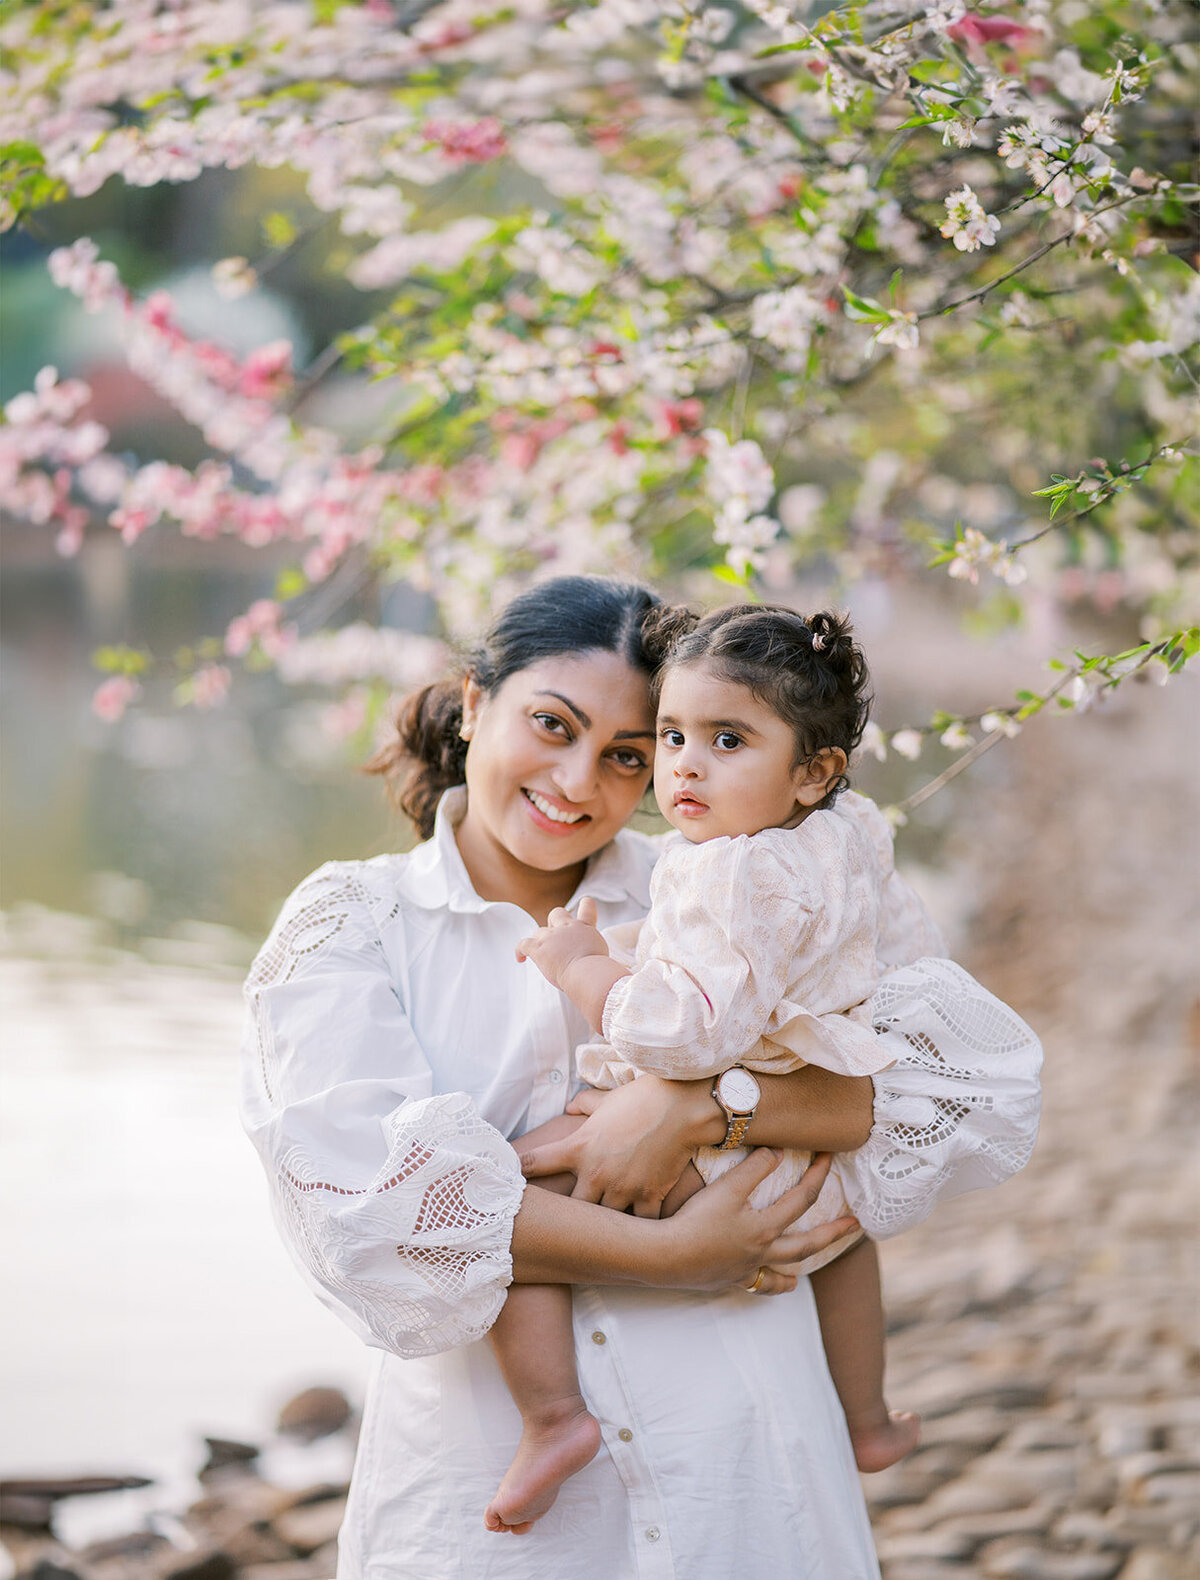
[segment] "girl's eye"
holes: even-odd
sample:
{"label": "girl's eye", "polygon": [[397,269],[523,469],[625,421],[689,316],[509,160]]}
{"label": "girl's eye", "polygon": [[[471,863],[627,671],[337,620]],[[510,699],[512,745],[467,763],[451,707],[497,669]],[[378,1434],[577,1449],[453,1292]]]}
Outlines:
{"label": "girl's eye", "polygon": [[682,734],[679,730],[667,727],[660,732],[660,738],[666,745],[678,748],[683,745],[683,738]]}
{"label": "girl's eye", "polygon": [[723,750],[733,750],[742,744],[740,737],[731,731],[721,731],[716,738],[716,745]]}

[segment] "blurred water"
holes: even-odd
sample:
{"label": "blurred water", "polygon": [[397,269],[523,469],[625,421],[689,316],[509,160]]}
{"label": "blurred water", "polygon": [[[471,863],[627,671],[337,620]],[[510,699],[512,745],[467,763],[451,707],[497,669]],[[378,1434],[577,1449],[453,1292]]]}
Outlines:
{"label": "blurred water", "polygon": [[0,1319],[0,1473],[81,1472],[150,1474],[172,1483],[199,1466],[202,1433],[261,1442],[282,1402],[301,1387],[328,1381],[360,1399],[370,1354],[307,1290],[274,1234],[261,1169],[236,1120],[236,1051],[241,1013],[238,975],[152,964],[132,956],[97,959],[78,923],[43,917],[43,939],[61,947],[43,958],[0,958],[0,990],[5,1001],[1,1188],[6,1202],[0,1244],[8,1292]]}

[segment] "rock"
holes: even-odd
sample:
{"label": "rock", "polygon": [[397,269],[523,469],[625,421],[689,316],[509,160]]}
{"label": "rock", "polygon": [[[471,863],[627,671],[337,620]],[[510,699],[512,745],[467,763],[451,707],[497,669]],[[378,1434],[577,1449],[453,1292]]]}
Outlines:
{"label": "rock", "polygon": [[997,1550],[989,1549],[982,1557],[982,1571],[991,1580],[1113,1580],[1123,1561],[1120,1555],[1109,1553],[1066,1553],[1050,1551],[1041,1546],[1005,1546]]}
{"label": "rock", "polygon": [[1137,1487],[1137,1494],[1140,1500],[1147,1503],[1177,1503],[1194,1514],[1200,1510],[1200,1471],[1161,1472],[1148,1478]]}
{"label": "rock", "polygon": [[80,1556],[87,1566],[116,1558],[141,1558],[169,1551],[171,1545],[164,1536],[145,1529],[93,1542],[82,1549]]}
{"label": "rock", "polygon": [[250,1465],[258,1458],[260,1451],[257,1446],[236,1441],[210,1437],[204,1437],[208,1455],[206,1462],[198,1474],[202,1480],[213,1472],[231,1465]]}
{"label": "rock", "polygon": [[275,1529],[279,1536],[302,1554],[310,1554],[336,1539],[344,1518],[346,1502],[343,1497],[290,1509],[275,1520]]}
{"label": "rock", "polygon": [[26,1572],[30,1580],[82,1580],[79,1571],[47,1558],[41,1558]]}
{"label": "rock", "polygon": [[180,1566],[166,1570],[163,1580],[232,1580],[237,1572],[237,1564],[224,1552],[214,1551]]}
{"label": "rock", "polygon": [[1186,1558],[1163,1551],[1146,1549],[1134,1554],[1120,1573],[1118,1580],[1194,1580],[1195,1568]]}
{"label": "rock", "polygon": [[0,1526],[11,1526],[26,1532],[51,1533],[55,1500],[50,1496],[16,1493],[5,1490],[0,1493]]}
{"label": "rock", "polygon": [[1085,1544],[1092,1547],[1105,1548],[1127,1548],[1133,1544],[1133,1539],[1127,1534],[1115,1529],[1109,1520],[1090,1510],[1077,1510],[1065,1515],[1054,1525],[1052,1534],[1055,1540],[1067,1544]]}
{"label": "rock", "polygon": [[151,1479],[138,1476],[85,1476],[64,1478],[5,1478],[4,1494],[49,1498],[53,1500],[144,1488],[153,1484]]}
{"label": "rock", "polygon": [[938,1525],[936,1531],[951,1532],[971,1542],[971,1553],[985,1543],[1004,1537],[1042,1535],[1047,1531],[1053,1519],[1053,1509],[1047,1505],[1037,1504],[1024,1508],[956,1515]]}
{"label": "rock", "polygon": [[349,1401],[339,1388],[315,1387],[303,1391],[285,1404],[279,1414],[277,1430],[282,1433],[309,1442],[342,1429],[349,1422],[352,1413]]}
{"label": "rock", "polygon": [[938,1562],[945,1559],[968,1558],[978,1544],[957,1533],[940,1528],[932,1530],[911,1532],[882,1538],[877,1544],[880,1561],[889,1564],[895,1560],[911,1560],[926,1559]]}

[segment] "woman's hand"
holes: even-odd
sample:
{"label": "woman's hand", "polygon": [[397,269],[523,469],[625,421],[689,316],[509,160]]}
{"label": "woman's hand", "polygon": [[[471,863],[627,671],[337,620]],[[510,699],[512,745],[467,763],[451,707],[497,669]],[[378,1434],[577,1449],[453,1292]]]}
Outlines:
{"label": "woman's hand", "polygon": [[582,1091],[568,1106],[568,1113],[588,1115],[572,1136],[522,1152],[522,1170],[531,1180],[568,1171],[576,1176],[574,1197],[620,1210],[630,1208],[640,1217],[659,1217],[663,1201],[683,1173],[697,1144],[696,1115],[719,1114],[707,1081],[678,1082],[647,1075],[609,1092]]}
{"label": "woman's hand", "polygon": [[670,1246],[655,1284],[699,1290],[718,1290],[737,1285],[748,1288],[758,1279],[757,1294],[777,1293],[795,1288],[796,1275],[775,1270],[771,1264],[793,1263],[815,1254],[859,1226],[849,1215],[811,1230],[797,1231],[789,1228],[813,1204],[828,1173],[832,1155],[824,1153],[815,1159],[802,1180],[769,1206],[757,1210],[748,1203],[751,1192],[779,1164],[779,1153],[760,1147],[720,1179],[692,1196],[662,1227]]}

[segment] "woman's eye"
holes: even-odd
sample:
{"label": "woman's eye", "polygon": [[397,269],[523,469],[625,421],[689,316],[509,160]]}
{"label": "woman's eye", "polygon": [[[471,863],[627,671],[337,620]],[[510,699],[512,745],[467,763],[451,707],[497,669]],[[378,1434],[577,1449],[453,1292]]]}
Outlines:
{"label": "woman's eye", "polygon": [[645,770],[648,765],[644,757],[640,752],[630,749],[620,749],[610,754],[610,759],[623,769],[638,771]]}
{"label": "woman's eye", "polygon": [[723,750],[733,750],[742,744],[740,737],[731,731],[721,731],[716,738],[716,745]]}
{"label": "woman's eye", "polygon": [[535,720],[552,733],[563,734],[567,733],[564,721],[552,714],[539,712],[533,715]]}

